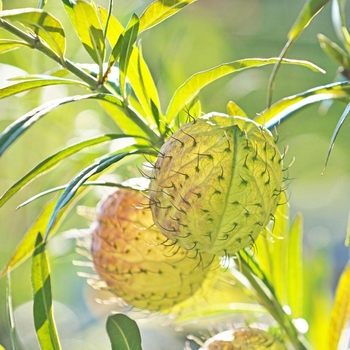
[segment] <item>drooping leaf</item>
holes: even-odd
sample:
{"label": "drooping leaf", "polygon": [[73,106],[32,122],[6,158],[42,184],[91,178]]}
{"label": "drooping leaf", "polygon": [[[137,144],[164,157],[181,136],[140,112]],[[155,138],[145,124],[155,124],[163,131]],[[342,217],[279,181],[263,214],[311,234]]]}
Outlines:
{"label": "drooping leaf", "polygon": [[55,100],[44,104],[27,113],[9,126],[8,126],[0,136],[0,157],[4,152],[4,151],[37,121],[51,111],[58,107],[68,103],[90,99],[95,99],[113,104],[115,107],[119,107],[128,117],[135,124],[152,140],[156,143],[159,141],[157,136],[145,123],[145,122],[135,111],[128,107],[124,107],[122,101],[116,95],[102,94],[96,94],[78,95]]}
{"label": "drooping leaf", "polygon": [[50,14],[40,9],[23,8],[21,9],[7,10],[0,12],[0,17],[11,21],[15,21],[19,22],[26,27],[33,33],[46,43],[51,49],[54,52],[59,56],[62,63],[66,48],[66,42],[64,30],[60,22]]}
{"label": "drooping leaf", "polygon": [[12,196],[21,190],[34,179],[43,174],[51,170],[56,166],[63,160],[89,147],[101,144],[101,143],[117,139],[126,138],[140,138],[136,135],[114,134],[108,134],[100,136],[80,142],[70,146],[63,149],[51,156],[47,158],[38,164],[25,175],[10,187],[0,198],[0,207],[4,205]]}
{"label": "drooping leaf", "polygon": [[[10,270],[14,269],[29,258],[33,253],[38,232],[45,232],[49,219],[57,201],[55,200],[45,205],[42,211],[32,225],[25,234],[23,238],[17,246],[6,264],[0,272],[0,278],[4,276]],[[79,196],[75,196],[75,200],[70,202],[68,206],[61,210],[57,217],[56,221],[51,231],[50,236],[53,235],[58,227],[77,200],[81,199]],[[83,191],[84,190],[80,190],[78,195],[82,195]]]}
{"label": "drooping leaf", "polygon": [[291,47],[300,35],[309,24],[312,20],[323,8],[330,0],[308,0],[305,4],[299,15],[297,19],[290,30],[288,34],[288,40],[281,52],[279,56],[279,60],[276,62],[272,72],[270,76],[268,87],[268,107],[270,107],[272,102],[272,95],[274,88],[274,82],[281,63],[284,58]]}
{"label": "drooping leaf", "polygon": [[130,58],[133,50],[134,45],[137,39],[139,27],[139,19],[135,13],[131,18],[127,26],[123,35],[123,39],[121,44],[120,59],[119,63],[120,75],[120,86],[123,98],[126,99],[126,92],[125,88],[127,72]]}
{"label": "drooping leaf", "polygon": [[30,45],[23,41],[7,39],[0,39],[0,54],[8,52],[12,50],[14,50],[21,47],[26,47],[30,48]]}
{"label": "drooping leaf", "polygon": [[12,299],[11,274],[9,270],[7,273],[6,294],[6,300],[8,317],[11,336],[11,343],[13,350],[18,350],[19,348],[17,338],[16,328],[15,324],[13,308]]}
{"label": "drooping leaf", "polygon": [[325,36],[321,34],[318,34],[318,39],[320,43],[320,45],[324,52],[340,66],[346,68],[346,69],[350,69],[350,63],[348,54],[340,47],[335,43]]}
{"label": "drooping leaf", "polygon": [[227,109],[228,115],[233,116],[239,116],[247,118],[247,116],[245,112],[235,103],[233,101],[229,101],[229,103],[227,105]]}
{"label": "drooping leaf", "polygon": [[33,294],[33,312],[35,328],[38,340],[42,349],[53,350],[57,350],[61,349],[53,316],[52,304],[51,281],[48,258],[47,257],[41,233],[39,231],[35,244],[35,248],[32,260],[32,272],[31,274]]}
{"label": "drooping leaf", "polygon": [[97,13],[94,7],[90,3],[83,1],[78,1],[74,7],[75,22],[77,33],[84,47],[94,62],[98,64],[100,68],[100,72],[102,72],[104,59],[105,55],[105,51],[104,32]]}
{"label": "drooping leaf", "polygon": [[349,115],[350,111],[350,102],[345,109],[336,126],[331,139],[329,147],[327,152],[327,156],[326,158],[324,172],[326,168],[327,167],[330,155],[335,143],[335,141],[340,130],[346,118]]}
{"label": "drooping leaf", "polygon": [[184,7],[198,0],[157,0],[150,4],[145,10],[140,17],[140,33],[156,25],[167,18],[173,15]]}
{"label": "drooping leaf", "polygon": [[44,238],[46,240],[52,228],[54,227],[57,216],[60,212],[71,200],[75,195],[80,187],[91,177],[103,171],[112,165],[118,162],[124,158],[128,156],[140,154],[149,154],[156,155],[156,151],[141,147],[138,149],[134,147],[124,151],[119,151],[107,156],[92,164],[80,172],[69,184],[58,199],[47,226]]}
{"label": "drooping leaf", "polygon": [[[192,100],[199,92],[203,88],[212,82],[226,75],[246,69],[250,68],[263,66],[271,64],[275,64],[278,60],[278,58],[271,58],[267,59],[259,58],[252,58],[250,59],[244,59],[226,63],[202,72],[197,73],[192,76],[176,90],[169,104],[166,114],[167,121],[171,123],[182,108]],[[315,71],[322,71],[320,68],[307,61],[297,60],[289,60],[285,59],[281,61],[285,64],[291,64],[303,66],[311,69]]]}
{"label": "drooping leaf", "polygon": [[330,322],[329,339],[329,349],[337,349],[342,332],[348,322],[350,315],[350,264],[348,264],[340,277],[336,291],[335,298],[331,314]]}
{"label": "drooping leaf", "polygon": [[54,77],[42,75],[32,75],[34,76],[23,77],[17,78],[25,81],[5,87],[0,90],[0,99],[7,97],[26,91],[41,87],[56,85],[74,85],[84,87],[89,89],[89,85],[77,80]]}
{"label": "drooping leaf", "polygon": [[141,335],[138,327],[135,321],[131,319],[127,316],[123,314],[116,314],[108,317],[106,325],[106,329],[111,343],[111,350],[142,350],[141,343]]}
{"label": "drooping leaf", "polygon": [[298,318],[302,317],[303,303],[303,258],[302,254],[303,236],[303,219],[301,214],[298,214],[295,218],[291,226],[288,237],[287,242],[287,260],[288,264],[287,277],[287,282],[288,304],[292,310],[292,314],[294,318]]}
{"label": "drooping leaf", "polygon": [[281,122],[285,118],[293,113],[310,104],[331,99],[343,99],[346,101],[350,101],[350,83],[346,82],[334,83],[311,89],[306,91],[280,100],[262,112],[258,114],[254,120],[259,123],[270,129]]}

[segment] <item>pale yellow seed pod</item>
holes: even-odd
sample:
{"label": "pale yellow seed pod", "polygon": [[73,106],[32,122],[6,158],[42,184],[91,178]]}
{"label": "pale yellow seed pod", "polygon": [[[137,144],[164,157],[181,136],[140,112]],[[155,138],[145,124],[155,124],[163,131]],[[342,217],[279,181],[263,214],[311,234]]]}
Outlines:
{"label": "pale yellow seed pod", "polygon": [[125,189],[119,189],[102,202],[98,209],[97,218],[93,226],[91,252],[95,269],[111,290],[128,304],[136,308],[154,311],[170,310],[173,306],[190,297],[200,288],[205,278],[214,274],[219,261],[211,254],[191,252],[172,244],[165,245],[165,238],[154,224],[151,213],[144,195],[137,191]]}
{"label": "pale yellow seed pod", "polygon": [[154,221],[164,235],[186,249],[229,256],[244,248],[252,246],[261,230],[269,223],[276,209],[282,190],[282,159],[271,133],[260,125],[249,119],[216,113],[211,113],[184,125],[169,138],[161,148],[155,164],[150,186],[150,203]]}

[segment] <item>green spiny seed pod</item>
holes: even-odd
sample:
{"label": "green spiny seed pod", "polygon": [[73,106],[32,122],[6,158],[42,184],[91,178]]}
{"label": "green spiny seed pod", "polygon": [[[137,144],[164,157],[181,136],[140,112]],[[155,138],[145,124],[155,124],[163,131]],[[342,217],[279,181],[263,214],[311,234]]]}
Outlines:
{"label": "green spiny seed pod", "polygon": [[[267,332],[261,329],[255,328],[243,328],[238,330],[230,331],[226,331],[218,334],[212,338],[208,339],[204,345],[200,350],[237,350],[241,349],[252,350],[287,350],[286,345],[279,339],[274,335]],[[219,339],[224,337],[224,340]]]}
{"label": "green spiny seed pod", "polygon": [[218,259],[209,253],[195,254],[175,245],[164,245],[164,237],[153,223],[152,215],[150,209],[145,207],[147,201],[142,193],[132,190],[120,189],[106,198],[99,207],[95,224],[93,225],[91,251],[94,265],[99,275],[106,283],[111,291],[130,305],[142,309],[154,311],[164,311],[193,295],[201,286],[204,280],[216,273],[214,264],[218,264]]}
{"label": "green spiny seed pod", "polygon": [[155,164],[150,186],[150,202],[154,221],[164,235],[186,249],[194,249],[200,252],[207,252],[219,255],[231,255],[242,249],[253,245],[259,233],[270,221],[276,209],[282,189],[282,164],[281,157],[272,135],[267,129],[247,118],[235,117],[217,113],[211,113],[184,125],[169,138],[161,148]]}

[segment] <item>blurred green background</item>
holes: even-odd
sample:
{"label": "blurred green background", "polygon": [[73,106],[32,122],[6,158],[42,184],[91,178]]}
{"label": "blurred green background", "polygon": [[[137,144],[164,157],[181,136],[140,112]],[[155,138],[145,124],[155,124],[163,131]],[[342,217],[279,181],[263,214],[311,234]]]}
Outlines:
{"label": "blurred green background", "polygon": [[[350,202],[350,173],[349,146],[350,123],[346,120],[338,137],[326,173],[322,175],[328,147],[335,126],[345,106],[340,102],[334,102],[327,111],[324,104],[306,108],[278,126],[280,150],[289,147],[285,160],[286,165],[295,160],[288,172],[288,187],[292,217],[299,211],[304,214],[306,288],[317,291],[310,300],[306,300],[306,313],[320,332],[326,326],[329,309],[337,279],[348,258],[348,251],[344,246]],[[194,73],[226,62],[244,58],[277,56],[285,44],[288,32],[305,2],[301,0],[200,0],[142,35],[143,51],[159,90],[164,111],[176,88]],[[74,260],[86,260],[76,253],[76,241],[61,235],[53,239],[49,247],[55,308],[63,349],[108,349],[110,345],[103,326],[111,306],[95,303],[95,297],[101,298],[78,273],[82,271],[90,273],[89,269],[74,265]],[[7,151],[0,161],[0,193],[4,191],[39,162],[64,146],[90,136],[111,132],[115,127],[101,107],[95,101],[65,105],[46,116]],[[51,187],[67,183],[86,164],[109,150],[108,146],[102,146],[69,159],[53,171],[32,183],[0,209],[0,267],[4,266],[18,242],[51,196],[44,197],[16,211],[18,205],[32,196]],[[332,82],[336,76],[337,66],[323,53],[315,36],[320,32],[337,42],[331,21],[331,8],[328,4],[306,30],[289,52],[288,57],[309,60],[326,70],[326,74],[316,73],[301,67],[283,65],[278,74],[273,100]],[[271,66],[258,69],[252,69],[224,78],[204,89],[200,96],[203,110],[225,112],[227,102],[233,100],[252,118],[266,107],[268,82]],[[31,310],[30,263],[26,262],[11,274],[16,321],[23,349],[38,349],[33,329]],[[76,88],[61,86],[29,92],[0,101],[0,131],[4,130],[10,123],[38,105],[51,99],[81,92]],[[0,55],[0,88],[8,84],[8,78],[29,73],[44,73],[56,67],[53,62],[36,52],[22,49]],[[139,317],[144,339],[144,350],[183,349],[185,332],[175,333],[172,327],[155,327],[151,317]],[[67,56],[74,62],[91,62],[78,40],[59,1],[49,1],[45,9],[52,12],[64,25],[68,42]],[[114,0],[114,14],[125,25],[133,12],[140,14],[151,1],[130,1]],[[6,311],[6,282],[4,278],[0,282],[0,344],[11,350]],[[85,229],[90,223],[72,211],[65,220],[60,232],[76,228]],[[101,188],[91,190],[79,204],[93,207],[108,190]],[[36,7],[38,1],[3,0],[5,9],[20,7]],[[116,175],[125,178],[138,175],[137,170],[130,168],[126,162]],[[106,8],[108,1],[96,1]],[[1,37],[8,35],[2,31]]]}

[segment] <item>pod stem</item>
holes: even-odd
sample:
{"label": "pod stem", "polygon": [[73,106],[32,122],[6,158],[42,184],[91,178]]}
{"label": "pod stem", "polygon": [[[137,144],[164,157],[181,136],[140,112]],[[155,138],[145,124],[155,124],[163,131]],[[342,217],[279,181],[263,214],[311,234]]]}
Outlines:
{"label": "pod stem", "polygon": [[251,286],[254,290],[259,300],[264,307],[268,310],[271,315],[285,332],[289,340],[293,345],[296,350],[312,350],[312,348],[306,340],[303,335],[298,332],[291,320],[288,314],[286,314],[281,305],[274,294],[273,289],[266,281],[264,282],[256,276],[250,266],[244,258],[240,255],[240,271],[243,276],[248,280]]}

